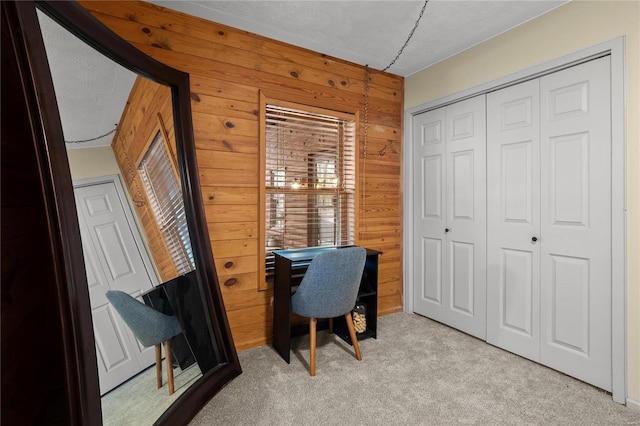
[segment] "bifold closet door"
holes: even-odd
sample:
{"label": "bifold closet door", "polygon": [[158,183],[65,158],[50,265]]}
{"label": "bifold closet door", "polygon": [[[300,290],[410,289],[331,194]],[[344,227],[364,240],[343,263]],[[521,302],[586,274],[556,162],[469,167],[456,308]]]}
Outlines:
{"label": "bifold closet door", "polygon": [[604,57],[488,94],[487,99],[488,130],[487,138],[488,152],[487,341],[607,390],[611,390],[611,131],[610,59]]}
{"label": "bifold closet door", "polygon": [[539,361],[540,333],[540,215],[540,124],[539,79],[530,81],[487,94],[487,187],[488,203],[487,226],[487,342],[535,361]]}
{"label": "bifold closet door", "polygon": [[541,200],[541,362],[554,368],[606,390],[611,390],[611,131],[610,57],[603,57],[541,78],[541,156],[543,164],[541,171],[541,184],[545,191]]}
{"label": "bifold closet door", "polygon": [[441,322],[480,338],[485,338],[486,334],[486,132],[485,98],[483,95],[415,116],[413,121],[414,219],[414,312]]}

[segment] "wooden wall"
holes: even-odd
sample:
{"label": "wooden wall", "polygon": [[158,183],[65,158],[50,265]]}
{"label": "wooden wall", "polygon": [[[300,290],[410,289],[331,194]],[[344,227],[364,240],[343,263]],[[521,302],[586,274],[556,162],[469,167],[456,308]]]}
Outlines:
{"label": "wooden wall", "polygon": [[160,61],[190,74],[193,121],[202,190],[215,260],[221,283],[235,284],[222,287],[224,300],[236,346],[239,350],[270,343],[272,290],[258,291],[259,275],[259,208],[259,101],[261,91],[270,97],[328,109],[344,108],[358,111],[359,125],[358,205],[356,243],[383,252],[380,260],[379,315],[402,310],[402,226],[401,161],[403,102],[403,78],[384,73],[370,74],[367,156],[364,156],[364,67],[269,39],[142,2],[96,1],[82,0],[82,4],[96,17],[137,48]]}
{"label": "wooden wall", "polygon": [[171,92],[169,88],[138,76],[135,82],[120,120],[117,131],[112,142],[112,147],[140,223],[162,283],[178,276],[179,274],[171,257],[148,200],[138,169],[140,163],[158,131],[168,136],[167,146],[172,147],[173,151],[170,156],[175,152],[175,138],[171,98]]}

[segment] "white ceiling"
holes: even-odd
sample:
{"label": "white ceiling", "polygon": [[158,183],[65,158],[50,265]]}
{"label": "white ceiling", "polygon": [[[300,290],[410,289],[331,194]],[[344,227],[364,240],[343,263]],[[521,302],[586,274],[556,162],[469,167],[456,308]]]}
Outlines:
{"label": "white ceiling", "polygon": [[[134,73],[98,53],[92,48],[67,31],[40,11],[38,15],[57,100],[65,141],[75,141],[89,139],[105,134],[114,129],[119,122],[125,105],[136,77]],[[91,142],[77,143],[67,143],[67,148],[83,148],[110,145],[113,138],[113,134]]]}
{"label": "white ceiling", "polygon": [[[425,1],[311,0],[291,0],[283,1],[261,0],[245,1],[153,0],[152,3],[261,35],[376,69],[383,69],[393,61],[416,23]],[[120,118],[135,76],[120,66],[97,55],[94,51],[47,19],[41,19],[46,47],[58,100],[66,141],[91,138],[111,131]],[[563,4],[568,0],[463,0],[430,0],[413,37],[401,56],[388,72],[406,77],[543,14]],[[67,145],[69,147],[85,147],[111,144],[112,135],[91,143]]]}

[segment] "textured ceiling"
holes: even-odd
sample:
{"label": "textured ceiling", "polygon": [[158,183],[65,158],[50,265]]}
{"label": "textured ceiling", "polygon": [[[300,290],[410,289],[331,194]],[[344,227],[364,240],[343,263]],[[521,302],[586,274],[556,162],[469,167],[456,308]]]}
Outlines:
{"label": "textured ceiling", "polygon": [[[40,12],[38,14],[40,23],[57,99],[65,140],[74,141],[95,137],[113,130],[119,121],[135,79],[136,75],[100,54]],[[90,143],[74,144],[67,144],[68,147],[84,147],[109,145],[114,135],[112,135]]]}
{"label": "textured ceiling", "polygon": [[[277,1],[179,1],[157,0],[151,2],[156,4],[349,61],[381,70],[391,63],[406,40],[418,17],[425,1],[368,1],[362,0],[340,1],[329,0]],[[135,76],[120,66],[98,55],[89,47],[69,34],[48,18],[42,17],[41,22],[66,140],[87,139],[106,133],[119,121]],[[566,2],[546,0],[487,1],[473,0],[460,1],[446,0],[430,0],[412,39],[400,58],[388,71],[406,77],[534,18]],[[74,144],[68,147],[82,147],[108,145],[113,137],[106,137],[92,143]]]}

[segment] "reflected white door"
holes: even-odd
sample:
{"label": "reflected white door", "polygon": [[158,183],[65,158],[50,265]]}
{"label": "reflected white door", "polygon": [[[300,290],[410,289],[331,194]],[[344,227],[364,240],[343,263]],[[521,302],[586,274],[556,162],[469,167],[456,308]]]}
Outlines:
{"label": "reflected white door", "polygon": [[541,202],[541,362],[606,390],[611,390],[611,125],[610,57],[605,57],[540,78],[541,100],[541,184],[543,189]]}
{"label": "reflected white door", "polygon": [[486,338],[486,193],[485,96],[479,96],[452,105],[418,115],[413,119],[414,197],[414,311],[480,338]]}
{"label": "reflected white door", "polygon": [[487,96],[487,268],[487,342],[535,361],[539,361],[540,333],[540,127],[539,79],[491,92]]}
{"label": "reflected white door", "polygon": [[152,281],[143,261],[131,227],[125,213],[123,203],[113,182],[107,182],[94,185],[78,187],[74,189],[79,221],[88,282],[98,362],[100,390],[102,394],[115,387],[154,363],[155,359],[154,349],[142,347],[106,299],[105,292],[111,289],[124,291],[136,297],[153,287]]}

